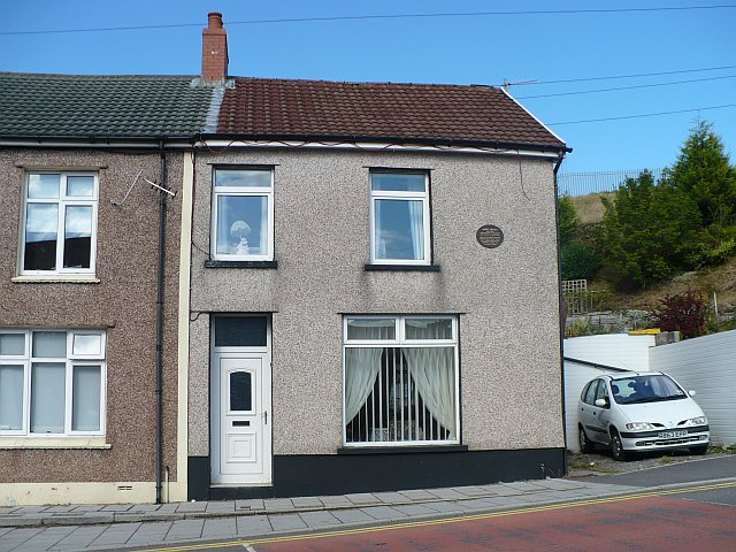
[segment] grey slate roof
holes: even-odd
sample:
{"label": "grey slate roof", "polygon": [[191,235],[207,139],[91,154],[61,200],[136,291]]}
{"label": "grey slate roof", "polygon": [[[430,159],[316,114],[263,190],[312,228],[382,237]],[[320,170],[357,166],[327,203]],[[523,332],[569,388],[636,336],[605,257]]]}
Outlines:
{"label": "grey slate roof", "polygon": [[187,137],[200,133],[204,127],[213,94],[213,88],[192,85],[196,77],[186,76],[94,76],[14,73],[0,73],[0,137],[59,138],[90,138],[101,139]]}

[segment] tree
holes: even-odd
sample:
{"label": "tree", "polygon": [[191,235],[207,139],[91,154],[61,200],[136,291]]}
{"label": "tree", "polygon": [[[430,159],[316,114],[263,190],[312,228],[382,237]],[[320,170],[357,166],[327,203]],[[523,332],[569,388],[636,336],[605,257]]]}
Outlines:
{"label": "tree", "polygon": [[691,269],[695,263],[695,237],[700,224],[700,214],[696,204],[686,193],[667,182],[655,183],[650,172],[644,171],[636,178],[629,178],[615,194],[613,201],[602,197],[606,209],[597,240],[597,246],[605,264],[607,275],[619,289],[630,290],[646,288],[671,276],[678,271]]}
{"label": "tree", "polygon": [[713,132],[712,125],[706,122],[700,122],[691,129],[689,136],[683,145],[675,165],[664,176],[673,186],[686,193],[696,202],[701,215],[703,226],[716,224],[722,227],[736,223],[736,171],[730,164],[721,139]]}
{"label": "tree", "polygon": [[562,245],[560,254],[561,260],[561,275],[563,280],[580,279],[591,279],[596,273],[600,265],[600,259],[594,247],[578,241],[573,241]]}
{"label": "tree", "polygon": [[654,311],[655,324],[661,329],[667,331],[680,331],[684,338],[696,337],[704,334],[706,326],[706,313],[707,307],[699,293],[690,289],[683,293],[665,296]]}
{"label": "tree", "polygon": [[578,219],[574,204],[569,196],[564,195],[559,198],[558,205],[559,227],[561,247],[567,244],[575,237],[578,224]]}

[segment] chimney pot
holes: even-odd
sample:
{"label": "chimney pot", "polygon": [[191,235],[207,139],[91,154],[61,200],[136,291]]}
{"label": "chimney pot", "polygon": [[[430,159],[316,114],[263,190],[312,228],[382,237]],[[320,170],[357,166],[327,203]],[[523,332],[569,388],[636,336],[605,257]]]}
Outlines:
{"label": "chimney pot", "polygon": [[209,12],[208,15],[208,30],[222,29],[223,27],[222,18],[222,14],[218,12]]}
{"label": "chimney pot", "polygon": [[208,14],[208,26],[203,30],[202,37],[202,66],[201,77],[204,82],[213,83],[218,83],[223,81],[227,78],[228,68],[228,58],[227,35],[222,22],[222,14],[217,12],[212,12]]}

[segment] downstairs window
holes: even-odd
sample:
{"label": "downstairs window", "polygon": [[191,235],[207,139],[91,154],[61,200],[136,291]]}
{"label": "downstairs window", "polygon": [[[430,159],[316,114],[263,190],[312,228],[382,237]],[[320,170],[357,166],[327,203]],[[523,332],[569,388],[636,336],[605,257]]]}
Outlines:
{"label": "downstairs window", "polygon": [[457,318],[448,316],[349,316],[344,319],[344,440],[346,446],[385,446],[459,443],[459,432],[457,348]]}

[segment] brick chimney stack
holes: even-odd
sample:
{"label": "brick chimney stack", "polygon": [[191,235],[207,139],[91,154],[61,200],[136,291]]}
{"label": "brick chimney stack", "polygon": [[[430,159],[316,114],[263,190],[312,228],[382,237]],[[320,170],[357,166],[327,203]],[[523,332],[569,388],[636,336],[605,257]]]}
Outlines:
{"label": "brick chimney stack", "polygon": [[223,25],[221,13],[213,12],[208,14],[208,24],[207,28],[203,29],[202,38],[202,80],[208,82],[220,82],[227,78],[228,70],[228,58],[227,35]]}

